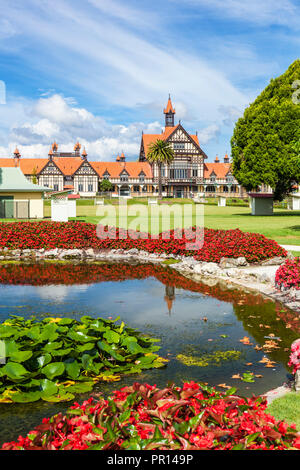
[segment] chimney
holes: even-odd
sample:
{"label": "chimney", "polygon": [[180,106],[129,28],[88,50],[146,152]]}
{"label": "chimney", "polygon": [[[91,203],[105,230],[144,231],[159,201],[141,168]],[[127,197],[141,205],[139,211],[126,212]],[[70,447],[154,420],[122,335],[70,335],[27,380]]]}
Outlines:
{"label": "chimney", "polygon": [[19,167],[21,155],[17,147],[16,148],[14,152],[14,159],[15,167]]}

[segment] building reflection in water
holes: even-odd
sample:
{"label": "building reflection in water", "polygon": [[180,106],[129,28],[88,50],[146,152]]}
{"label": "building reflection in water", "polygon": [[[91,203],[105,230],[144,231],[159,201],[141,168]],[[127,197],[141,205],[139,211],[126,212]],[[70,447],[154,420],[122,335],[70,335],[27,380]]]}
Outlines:
{"label": "building reflection in water", "polygon": [[165,300],[167,304],[168,310],[169,315],[171,316],[172,312],[173,303],[175,299],[175,288],[174,286],[166,285],[165,291],[165,295],[164,300]]}

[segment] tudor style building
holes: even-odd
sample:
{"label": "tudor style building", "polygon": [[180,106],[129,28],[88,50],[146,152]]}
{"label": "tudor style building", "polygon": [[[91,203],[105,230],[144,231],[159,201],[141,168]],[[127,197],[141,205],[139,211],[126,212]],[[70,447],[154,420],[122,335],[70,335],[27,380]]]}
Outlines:
{"label": "tudor style building", "polygon": [[[174,151],[174,161],[169,165],[162,166],[162,183],[164,195],[175,197],[188,197],[193,194],[203,192],[210,196],[223,195],[227,196],[231,195],[240,196],[246,195],[232,175],[228,156],[226,155],[224,159],[224,163],[221,163],[217,156],[214,163],[206,163],[205,161],[208,157],[199,145],[198,135],[192,135],[187,132],[179,120],[179,124],[175,125],[175,116],[176,112],[172,104],[170,95],[167,105],[164,110],[165,120],[165,128],[161,134],[142,134],[139,162],[147,161],[147,156],[150,145],[159,139],[170,143]],[[158,167],[155,163],[153,166],[153,178],[154,184],[158,184]]]}
{"label": "tudor style building", "polygon": [[165,127],[160,134],[142,134],[139,158],[137,162],[128,162],[123,152],[114,162],[89,161],[86,150],[81,151],[81,146],[79,142],[75,144],[73,153],[59,152],[57,142],[52,144],[47,158],[22,158],[17,147],[12,158],[0,158],[0,167],[19,167],[29,181],[57,191],[70,190],[83,197],[94,197],[100,190],[100,184],[105,178],[112,183],[112,196],[154,196],[158,191],[158,165],[150,165],[147,159],[150,145],[159,139],[169,142],[174,150],[175,157],[172,163],[162,168],[162,177],[163,195],[173,197],[190,197],[200,192],[205,193],[207,197],[220,195],[242,197],[246,196],[246,192],[241,188],[231,173],[231,166],[227,154],[221,164],[217,156],[214,163],[206,163],[207,156],[200,146],[197,134],[191,135],[184,128],[181,123],[175,125],[175,112],[170,95],[164,112],[165,118]]}

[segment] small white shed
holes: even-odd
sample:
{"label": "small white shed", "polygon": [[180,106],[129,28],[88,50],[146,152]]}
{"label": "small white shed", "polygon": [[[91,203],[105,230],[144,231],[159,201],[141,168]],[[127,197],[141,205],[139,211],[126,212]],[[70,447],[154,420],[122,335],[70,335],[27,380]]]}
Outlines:
{"label": "small white shed", "polygon": [[299,211],[300,211],[300,193],[294,193],[291,195],[292,199],[292,210]]}
{"label": "small white shed", "polygon": [[252,215],[257,216],[264,216],[273,215],[273,209],[274,195],[271,193],[249,193],[250,199],[250,203],[251,211]]}

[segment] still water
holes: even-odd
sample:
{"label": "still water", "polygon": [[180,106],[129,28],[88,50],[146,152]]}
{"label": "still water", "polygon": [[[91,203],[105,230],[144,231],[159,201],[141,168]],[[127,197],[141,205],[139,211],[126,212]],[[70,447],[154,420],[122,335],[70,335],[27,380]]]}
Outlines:
{"label": "still water", "polygon": [[[169,360],[166,368],[147,371],[141,375],[127,376],[118,383],[97,385],[95,391],[106,394],[117,388],[138,381],[164,386],[170,381],[179,385],[190,380],[206,382],[214,386],[221,384],[236,387],[241,395],[248,396],[261,394],[283,383],[289,376],[287,365],[290,345],[300,334],[300,322],[296,314],[267,298],[219,283],[197,283],[182,276],[169,268],[147,265],[111,264],[61,264],[48,263],[35,265],[15,264],[0,267],[0,323],[12,315],[19,315],[28,318],[33,315],[40,319],[51,316],[79,319],[84,315],[114,319],[119,316],[127,325],[161,340],[159,354]],[[24,435],[44,418],[65,410],[71,403],[51,404],[43,401],[31,404],[0,404],[0,443],[15,439],[20,434]],[[252,372],[257,376],[253,384],[232,378],[233,374],[241,376],[246,372]],[[182,357],[197,361],[209,358],[207,366],[187,365],[182,362]],[[228,351],[239,353],[217,363],[214,358],[221,356]],[[272,361],[267,368],[264,361],[266,357]],[[271,341],[272,347],[266,348],[266,341]],[[78,402],[86,397],[78,396]]]}

